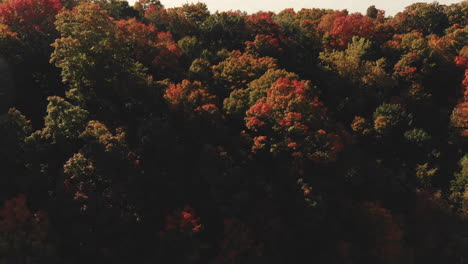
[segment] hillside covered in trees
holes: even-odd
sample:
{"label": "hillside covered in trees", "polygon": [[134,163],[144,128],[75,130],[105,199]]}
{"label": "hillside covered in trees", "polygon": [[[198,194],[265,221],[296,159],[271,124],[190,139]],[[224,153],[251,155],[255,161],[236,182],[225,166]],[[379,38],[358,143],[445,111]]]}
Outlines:
{"label": "hillside covered in trees", "polygon": [[157,263],[259,264],[264,263],[335,263],[339,264],[382,263],[468,263],[468,0],[452,5],[418,3],[407,7],[391,18],[382,11],[371,5],[365,14],[319,9],[287,10],[250,14],[240,11],[210,13],[203,2],[167,9],[157,0],[140,0],[133,6],[121,0],[0,0],[0,264]]}

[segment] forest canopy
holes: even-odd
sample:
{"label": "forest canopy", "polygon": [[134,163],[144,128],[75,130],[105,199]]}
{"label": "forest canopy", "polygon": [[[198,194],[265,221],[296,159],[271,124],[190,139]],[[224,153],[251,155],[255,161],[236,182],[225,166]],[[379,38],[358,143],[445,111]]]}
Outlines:
{"label": "forest canopy", "polygon": [[204,2],[166,9],[160,0],[138,0],[133,6],[123,0],[0,0],[0,168],[0,263],[212,263],[464,263],[468,257],[468,0],[447,6],[437,3],[414,3],[392,17],[372,5],[365,14],[319,8],[248,14],[242,11],[210,12]]}

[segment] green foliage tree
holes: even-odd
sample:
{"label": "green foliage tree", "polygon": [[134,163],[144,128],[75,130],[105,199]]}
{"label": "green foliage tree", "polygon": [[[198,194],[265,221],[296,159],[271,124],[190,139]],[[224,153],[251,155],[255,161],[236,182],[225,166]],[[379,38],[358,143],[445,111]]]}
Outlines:
{"label": "green foliage tree", "polygon": [[[334,83],[332,92],[330,94],[332,100],[340,100],[340,96],[344,96],[346,101],[337,102],[343,105],[345,111],[360,111],[372,104],[374,105],[380,103],[392,90],[396,84],[392,77],[387,71],[387,62],[385,58],[381,58],[377,60],[371,60],[372,56],[372,42],[362,38],[354,37],[353,40],[345,51],[323,51],[319,56],[323,68],[328,71],[335,73],[346,82],[349,88],[343,91],[339,84]],[[350,104],[345,102],[351,99]]]}
{"label": "green foliage tree", "polygon": [[211,65],[209,61],[205,59],[199,59],[201,58],[193,60],[193,61],[189,69],[189,77],[196,80],[208,82],[212,76]]}
{"label": "green foliage tree", "polygon": [[89,114],[88,111],[73,105],[58,96],[48,97],[49,103],[47,107],[47,115],[45,119],[44,129],[42,130],[42,134],[46,139],[50,139],[54,142],[77,140],[79,136],[84,129],[86,120]]}
{"label": "green foliage tree", "polygon": [[201,47],[200,43],[196,37],[184,37],[178,41],[178,45],[181,49],[182,51],[188,59],[191,63],[194,59],[198,58],[201,53]]}
{"label": "green foliage tree", "polygon": [[84,3],[69,11],[67,10],[59,14],[56,24],[61,36],[53,45],[55,49],[51,56],[51,62],[60,68],[63,81],[71,86],[67,93],[67,97],[74,101],[92,108],[93,113],[111,114],[130,110],[136,99],[144,97],[149,81],[141,64],[132,58],[127,47],[118,37],[114,20],[109,17],[107,12],[101,9],[99,5],[94,3]]}
{"label": "green foliage tree", "polygon": [[169,24],[168,28],[172,33],[177,41],[185,36],[199,36],[199,27],[210,15],[208,10],[206,4],[200,2],[195,4],[185,4],[181,7],[167,9],[167,15],[169,20]]}
{"label": "green foliage tree", "polygon": [[366,16],[371,18],[373,19],[377,18],[378,10],[375,6],[376,5],[373,5],[369,6],[366,12]]}
{"label": "green foliage tree", "polygon": [[460,171],[456,173],[455,172],[454,178],[451,183],[451,191],[455,193],[458,193],[463,194],[467,188],[468,184],[468,156],[464,155],[460,160],[459,163]]}
{"label": "green foliage tree", "polygon": [[249,54],[236,51],[230,53],[228,58],[212,68],[214,73],[213,77],[220,87],[217,89],[222,89],[218,93],[223,94],[230,90],[246,88],[247,84],[263,75],[267,70],[277,68],[277,63],[275,59],[267,57],[261,58],[257,58]]}
{"label": "green foliage tree", "polygon": [[115,19],[127,19],[138,16],[138,11],[129,5],[128,1],[124,0],[92,0],[92,1],[100,4],[102,9],[107,10],[108,14]]}
{"label": "green foliage tree", "polygon": [[436,2],[432,3],[419,3],[413,4],[405,8],[403,12],[397,14],[395,17],[400,28],[405,32],[409,32],[413,30],[417,30],[425,35],[434,34],[438,35],[442,35],[444,31],[449,25],[449,21],[447,15],[444,11],[444,6]]}
{"label": "green foliage tree", "polygon": [[245,30],[245,13],[237,12],[217,12],[208,16],[200,27],[200,39],[209,49],[218,50],[224,48],[229,50],[240,49],[242,48],[247,38]]}
{"label": "green foliage tree", "polygon": [[375,110],[373,114],[374,120],[374,129],[380,134],[384,134],[391,133],[397,131],[401,131],[408,123],[408,117],[401,105],[397,104],[382,104]]}
{"label": "green foliage tree", "polygon": [[466,14],[468,13],[468,1],[465,0],[445,7],[445,12],[447,15],[450,25],[459,24],[462,26],[464,26],[468,25],[468,18]]}

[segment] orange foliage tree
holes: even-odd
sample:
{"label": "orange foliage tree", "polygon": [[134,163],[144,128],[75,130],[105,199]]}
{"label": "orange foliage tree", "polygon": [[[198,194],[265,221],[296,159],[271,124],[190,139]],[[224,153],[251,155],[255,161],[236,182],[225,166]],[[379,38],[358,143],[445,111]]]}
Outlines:
{"label": "orange foliage tree", "polygon": [[250,130],[253,137],[253,141],[252,152],[263,150],[274,152],[288,151],[295,158],[305,158],[317,161],[332,161],[336,159],[336,155],[342,150],[343,144],[340,137],[327,122],[326,109],[316,96],[313,95],[313,89],[308,82],[292,80],[286,78],[280,78],[272,84],[265,97],[260,99],[248,109],[245,117],[246,127]]}

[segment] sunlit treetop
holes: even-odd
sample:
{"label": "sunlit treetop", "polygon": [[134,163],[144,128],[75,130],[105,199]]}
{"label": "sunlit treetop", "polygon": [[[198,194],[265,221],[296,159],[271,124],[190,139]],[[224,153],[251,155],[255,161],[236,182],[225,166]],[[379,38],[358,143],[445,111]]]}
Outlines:
{"label": "sunlit treetop", "polygon": [[237,89],[231,92],[230,96],[224,100],[223,108],[227,114],[232,115],[238,116],[243,118],[247,109],[254,104],[260,99],[266,96],[268,90],[274,82],[275,82],[281,77],[288,78],[291,80],[298,80],[299,76],[293,73],[287,72],[286,70],[273,68],[268,70],[263,75],[249,83],[247,89]]}
{"label": "sunlit treetop", "polygon": [[340,16],[335,19],[332,30],[329,32],[332,38],[331,46],[340,47],[346,47],[348,43],[350,43],[353,37],[357,36],[368,39],[372,39],[374,32],[374,22],[368,17],[362,15],[358,13],[356,13],[346,16]]}
{"label": "sunlit treetop", "polygon": [[289,153],[293,158],[301,160],[305,158],[318,162],[327,162],[335,160],[338,153],[342,150],[343,144],[338,134],[334,132],[328,121],[326,110],[322,103],[313,94],[313,89],[308,82],[292,80],[285,78],[279,78],[268,90],[266,96],[259,100],[247,110],[245,120],[246,127],[248,128],[253,139],[252,152],[263,151],[277,153]]}

